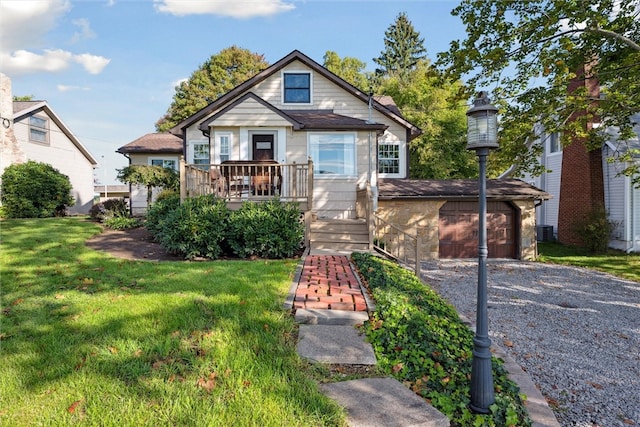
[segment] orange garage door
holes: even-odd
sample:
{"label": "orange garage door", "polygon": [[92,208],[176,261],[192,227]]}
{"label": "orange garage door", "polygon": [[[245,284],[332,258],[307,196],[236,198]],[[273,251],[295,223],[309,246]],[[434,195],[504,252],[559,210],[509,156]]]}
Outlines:
{"label": "orange garage door", "polygon": [[[468,201],[451,201],[442,206],[439,213],[439,258],[478,258],[478,202]],[[507,202],[487,202],[487,232],[488,258],[516,258],[516,216],[514,208]]]}

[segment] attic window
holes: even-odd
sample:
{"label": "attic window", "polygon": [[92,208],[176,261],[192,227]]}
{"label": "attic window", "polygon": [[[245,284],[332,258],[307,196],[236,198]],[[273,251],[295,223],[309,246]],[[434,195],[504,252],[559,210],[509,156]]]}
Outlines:
{"label": "attic window", "polygon": [[297,72],[293,73],[283,73],[283,91],[284,91],[283,95],[284,103],[307,104],[311,103],[311,74],[307,72]]}
{"label": "attic window", "polygon": [[47,144],[48,142],[48,120],[40,117],[34,116],[29,116],[29,137],[30,141]]}

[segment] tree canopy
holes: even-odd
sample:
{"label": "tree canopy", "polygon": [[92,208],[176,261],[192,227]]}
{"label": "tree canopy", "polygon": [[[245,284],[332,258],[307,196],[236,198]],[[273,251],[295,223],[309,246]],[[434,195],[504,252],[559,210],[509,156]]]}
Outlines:
{"label": "tree canopy", "polygon": [[341,58],[335,51],[327,51],[324,56],[323,66],[333,73],[337,75],[355,87],[361,90],[369,90],[369,74],[365,72],[366,63],[356,58],[350,57]]}
{"label": "tree canopy", "polygon": [[[619,142],[632,138],[632,114],[640,112],[640,0],[582,0],[578,2],[565,0],[532,0],[524,1],[502,0],[465,0],[451,12],[460,17],[466,26],[467,39],[452,42],[449,51],[439,55],[438,63],[452,79],[466,78],[466,98],[480,89],[491,89],[493,102],[501,108],[500,150],[492,154],[493,175],[513,164],[516,176],[526,173],[540,174],[542,169],[536,160],[541,148],[534,132],[534,125],[541,125],[547,133],[560,132],[563,144],[568,144],[577,138],[585,138],[588,147],[601,147],[606,130],[616,129],[619,133]],[[601,96],[594,100],[585,89],[568,92],[568,83],[578,75],[576,71],[586,65],[586,77],[600,84]],[[639,167],[637,163],[625,172],[630,175],[635,174],[635,184],[640,184]],[[584,125],[586,121],[599,121],[600,125],[591,129]],[[585,113],[575,120],[577,112]],[[627,151],[628,160],[633,152]]]}
{"label": "tree canopy", "polygon": [[377,72],[387,75],[399,74],[403,79],[416,66],[419,61],[426,58],[426,50],[424,46],[424,40],[416,30],[404,11],[397,16],[395,21],[385,32],[384,43],[385,47],[378,58],[372,60],[381,67]]}
{"label": "tree canopy", "polygon": [[232,46],[222,50],[218,53],[213,55],[196,70],[192,74],[189,79],[182,82],[178,85],[171,104],[166,114],[156,122],[156,130],[160,132],[166,131],[184,119],[192,115],[236,86],[268,67],[264,56],[236,46]]}

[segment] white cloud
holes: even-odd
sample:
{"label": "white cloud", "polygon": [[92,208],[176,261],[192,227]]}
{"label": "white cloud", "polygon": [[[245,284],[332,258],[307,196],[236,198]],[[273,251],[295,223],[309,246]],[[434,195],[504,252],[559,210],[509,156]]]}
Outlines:
{"label": "white cloud", "polygon": [[244,19],[261,16],[269,16],[289,11],[295,9],[295,6],[282,0],[215,0],[211,1],[193,0],[154,0],[154,6],[159,12],[172,14],[178,16],[208,14]]}
{"label": "white cloud", "polygon": [[88,73],[92,74],[100,74],[103,70],[109,63],[111,60],[104,57],[85,53],[86,54],[74,55],[73,60],[83,66]]}
{"label": "white cloud", "polygon": [[58,84],[57,87],[58,91],[63,92],[73,91],[78,90],[87,91],[90,89],[86,87],[68,85]]}
{"label": "white cloud", "polygon": [[[88,72],[92,74],[99,74],[110,61],[110,59],[86,53],[78,55],[68,51],[46,45],[45,40],[48,33],[55,29],[62,17],[70,11],[71,5],[69,0],[0,0],[0,71],[12,76],[43,72],[58,72],[66,70],[74,63],[78,63]],[[73,40],[96,37],[86,19],[80,19],[72,22],[82,30],[74,34]]]}
{"label": "white cloud", "polygon": [[71,42],[74,43],[78,42],[82,40],[95,38],[96,36],[95,32],[90,28],[90,24],[88,20],[84,18],[72,20],[72,24],[79,27],[79,31],[74,33]]}

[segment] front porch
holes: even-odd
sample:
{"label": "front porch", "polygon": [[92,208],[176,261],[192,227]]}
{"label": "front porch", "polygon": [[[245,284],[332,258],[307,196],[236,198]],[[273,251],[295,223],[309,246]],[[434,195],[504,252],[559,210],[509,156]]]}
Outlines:
{"label": "front porch", "polygon": [[313,162],[284,164],[273,161],[234,160],[223,162],[219,164],[188,164],[181,158],[180,163],[180,193],[181,201],[187,198],[208,194],[214,194],[226,200],[230,209],[238,209],[243,201],[263,201],[278,197],[280,201],[297,203],[302,212],[311,212],[313,205]]}

